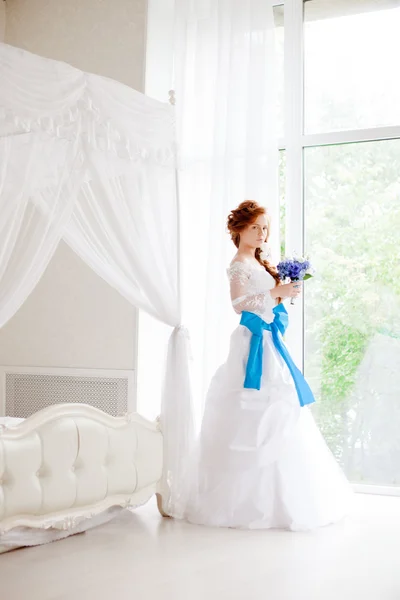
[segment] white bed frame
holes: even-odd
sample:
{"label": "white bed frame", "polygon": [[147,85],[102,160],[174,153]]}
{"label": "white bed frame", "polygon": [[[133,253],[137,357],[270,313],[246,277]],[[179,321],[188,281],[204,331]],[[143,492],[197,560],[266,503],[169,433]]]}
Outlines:
{"label": "white bed frame", "polygon": [[75,530],[79,524],[82,532],[82,521],[89,520],[114,507],[137,507],[147,502],[153,494],[157,494],[158,507],[163,517],[161,492],[159,488],[162,471],[163,455],[163,440],[158,421],[151,422],[136,414],[115,418],[89,405],[75,404],[52,405],[36,413],[21,423],[13,427],[0,426],[0,538],[15,528],[26,528],[64,530]]}

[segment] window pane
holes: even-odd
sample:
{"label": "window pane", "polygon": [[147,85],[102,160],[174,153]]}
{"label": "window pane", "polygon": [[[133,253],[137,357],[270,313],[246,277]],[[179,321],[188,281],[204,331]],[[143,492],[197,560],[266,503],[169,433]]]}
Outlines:
{"label": "window pane", "polygon": [[275,28],[275,42],[276,70],[277,96],[277,132],[278,138],[283,138],[284,134],[284,5],[273,6],[273,12]]}
{"label": "window pane", "polygon": [[398,75],[398,58],[400,54],[400,0],[308,0],[304,5],[305,73],[305,132],[310,133],[381,126],[400,125],[400,79]]}
{"label": "window pane", "polygon": [[305,215],[306,249],[317,270],[315,278],[305,283],[306,329],[305,343],[306,373],[319,400],[313,409],[327,441],[351,481],[387,485],[400,485],[400,263],[399,258],[400,232],[400,140],[384,141],[305,149]]}

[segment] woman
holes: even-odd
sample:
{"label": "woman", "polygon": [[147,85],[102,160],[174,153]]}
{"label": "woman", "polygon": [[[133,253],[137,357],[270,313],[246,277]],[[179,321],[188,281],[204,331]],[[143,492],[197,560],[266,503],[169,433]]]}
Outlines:
{"label": "woman", "polygon": [[280,284],[277,272],[262,255],[261,249],[269,236],[269,221],[265,209],[253,201],[245,201],[228,216],[228,229],[237,252],[228,270],[232,304],[236,312],[241,315],[241,323],[232,335],[228,360],[215,374],[209,389],[197,451],[196,465],[190,500],[186,508],[186,518],[193,523],[240,528],[284,528],[294,530],[308,530],[338,521],[346,514],[352,493],[350,486],[319,431],[307,406],[314,401],[311,391],[300,372],[292,362],[281,337],[288,316],[280,300],[299,296],[302,283]]}

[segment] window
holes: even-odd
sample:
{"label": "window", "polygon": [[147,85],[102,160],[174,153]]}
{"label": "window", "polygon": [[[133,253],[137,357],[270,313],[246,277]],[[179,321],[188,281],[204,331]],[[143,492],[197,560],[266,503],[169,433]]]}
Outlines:
{"label": "window", "polygon": [[400,53],[400,3],[396,1],[348,0],[310,0],[304,3],[305,113],[305,131],[309,133],[394,125],[400,123],[400,81],[396,75],[398,68],[398,57]]}
{"label": "window", "polygon": [[306,300],[305,323],[305,363],[306,371],[318,400],[314,411],[327,441],[352,481],[388,485],[400,485],[400,446],[398,433],[400,424],[400,267],[398,259],[400,220],[400,139],[394,140],[311,148],[305,149],[305,213],[306,249],[313,258],[318,274],[311,285],[305,285]]}
{"label": "window", "polygon": [[285,193],[281,193],[281,234],[285,239],[282,250],[308,253],[317,271],[315,278],[305,283],[305,304],[291,308],[293,333],[290,341],[295,358],[303,362],[304,370],[317,398],[313,411],[328,444],[352,482],[373,485],[383,493],[400,493],[400,294],[399,238],[400,221],[400,85],[396,76],[396,65],[399,52],[400,0],[285,0],[284,7],[285,88],[284,137],[279,149],[281,157],[280,179],[286,181]]}

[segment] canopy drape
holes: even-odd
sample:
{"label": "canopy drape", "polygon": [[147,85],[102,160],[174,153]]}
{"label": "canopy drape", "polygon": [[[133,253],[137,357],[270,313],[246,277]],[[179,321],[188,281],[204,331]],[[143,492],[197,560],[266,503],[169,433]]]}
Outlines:
{"label": "canopy drape", "polygon": [[182,326],[179,257],[179,210],[176,186],[175,129],[173,108],[145,96],[115,81],[82,72],[66,64],[42,58],[8,45],[0,45],[0,328],[12,317],[34,289],[62,238],[101,277],[117,290],[134,306],[142,309],[173,328],[169,343],[161,416],[165,447],[163,485],[164,511],[173,512],[175,489],[179,488],[183,459],[193,436],[191,391],[189,378],[188,331]]}

